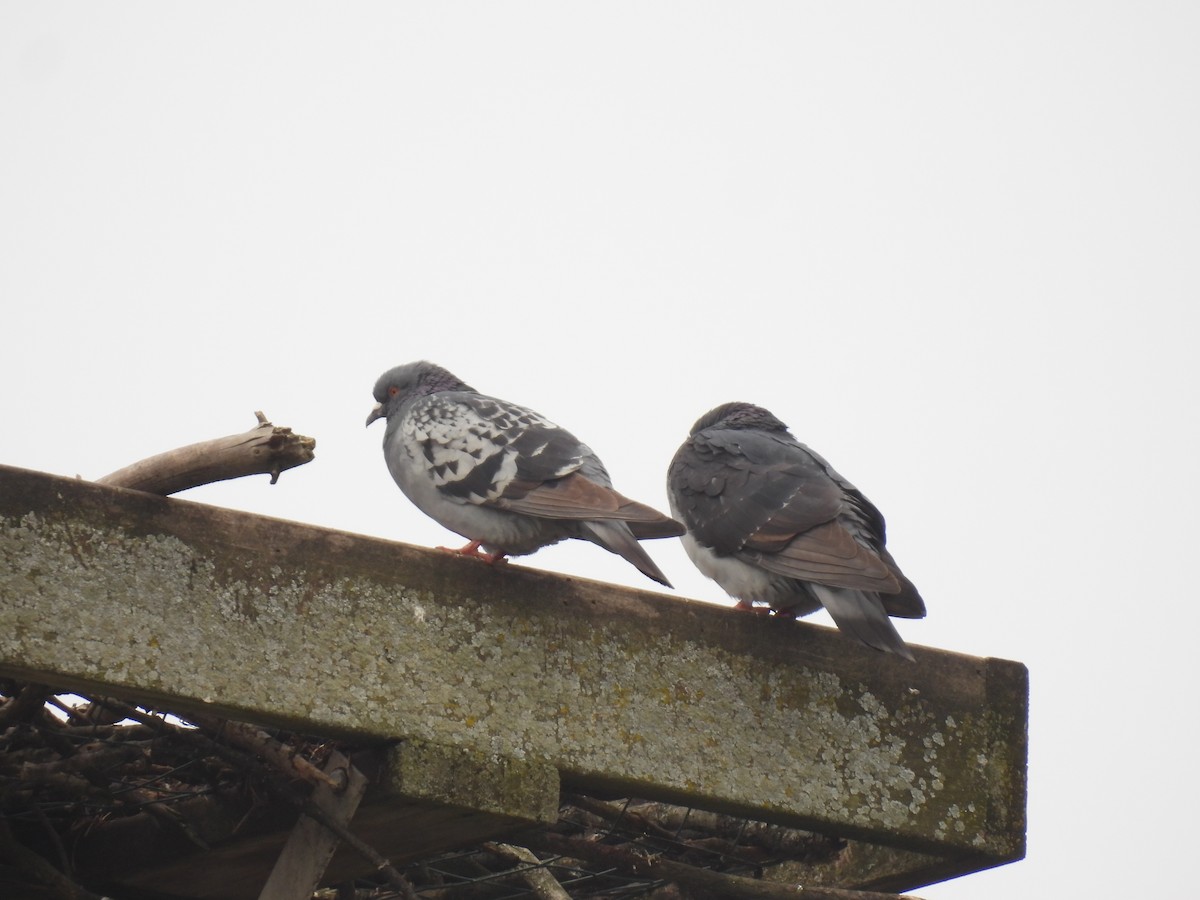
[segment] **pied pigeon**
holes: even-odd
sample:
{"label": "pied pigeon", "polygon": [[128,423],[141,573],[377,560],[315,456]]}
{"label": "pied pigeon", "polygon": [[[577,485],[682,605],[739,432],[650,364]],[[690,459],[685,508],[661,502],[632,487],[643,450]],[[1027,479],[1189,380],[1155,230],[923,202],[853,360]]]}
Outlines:
{"label": "pied pigeon", "polygon": [[795,439],[779,419],[762,407],[736,402],[722,405],[701,416],[674,457],[667,472],[671,513],[689,529],[682,539],[687,554],[702,573],[717,582],[743,609],[764,603],[781,615],[801,616],[825,607],[841,631],[872,647],[914,659],[889,617],[921,618],[926,608],[916,588],[901,572],[885,546],[885,518],[867,498],[816,453]]}
{"label": "pied pigeon", "polygon": [[480,393],[443,368],[425,360],[394,367],[379,378],[373,390],[377,403],[366,420],[368,426],[380,417],[388,420],[382,446],[389,471],[404,494],[424,513],[470,541],[458,553],[480,557],[493,564],[507,556],[523,555],[570,537],[591,541],[627,560],[651,579],[670,588],[671,584],[637,540],[683,535],[683,525],[648,506],[626,498],[612,488],[609,475],[596,455],[573,435],[530,409]]}

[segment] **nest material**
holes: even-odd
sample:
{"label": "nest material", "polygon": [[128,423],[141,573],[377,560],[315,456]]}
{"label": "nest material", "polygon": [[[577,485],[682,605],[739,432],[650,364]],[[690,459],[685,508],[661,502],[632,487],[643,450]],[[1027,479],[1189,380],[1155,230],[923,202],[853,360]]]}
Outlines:
{"label": "nest material", "polygon": [[[235,799],[248,806],[247,818],[289,804],[302,807],[309,786],[327,777],[319,770],[334,748],[348,755],[361,747],[215,719],[185,721],[106,698],[63,697],[41,685],[0,682],[0,693],[9,699],[0,708],[0,809],[5,827],[0,833],[0,877],[23,879],[30,891],[42,890],[44,896],[89,897],[86,869],[78,866],[77,850],[90,834],[128,817],[148,815],[201,849],[207,849],[201,825],[206,807]],[[375,876],[314,896],[374,900],[415,895],[426,900],[499,900],[511,897],[700,897],[704,889],[679,887],[662,867],[666,862],[717,875],[758,878],[764,869],[782,861],[822,862],[834,858],[844,845],[834,838],[679,806],[630,799],[608,800],[566,793],[558,822],[544,831],[523,836],[524,846],[492,842],[404,866],[401,879]]]}

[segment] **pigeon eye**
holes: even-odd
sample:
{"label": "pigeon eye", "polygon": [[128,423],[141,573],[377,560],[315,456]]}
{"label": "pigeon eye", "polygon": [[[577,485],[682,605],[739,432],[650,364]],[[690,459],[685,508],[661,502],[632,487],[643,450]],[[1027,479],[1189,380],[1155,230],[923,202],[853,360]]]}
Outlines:
{"label": "pigeon eye", "polygon": [[388,392],[389,396],[394,397],[400,393],[400,389],[396,386],[392,386],[388,388]]}

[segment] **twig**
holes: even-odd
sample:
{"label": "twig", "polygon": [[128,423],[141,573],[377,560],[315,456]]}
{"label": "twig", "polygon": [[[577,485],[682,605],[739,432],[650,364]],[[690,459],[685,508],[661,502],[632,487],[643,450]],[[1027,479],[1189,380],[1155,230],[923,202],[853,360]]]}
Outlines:
{"label": "twig", "polygon": [[527,842],[538,849],[615,868],[637,876],[654,878],[676,883],[694,889],[703,895],[740,900],[896,900],[898,895],[833,888],[787,885],[706,870],[623,848],[546,832],[529,836]]}
{"label": "twig", "polygon": [[115,724],[123,718],[108,701],[113,698],[93,696],[89,703],[71,711],[73,718],[78,721],[98,725],[106,725]]}
{"label": "twig", "polygon": [[135,788],[124,791],[118,799],[124,803],[136,806],[148,815],[169,826],[177,828],[192,844],[207,852],[211,847],[196,831],[191,822],[174,807],[163,805],[158,797],[144,788]]}
{"label": "twig", "polygon": [[91,749],[81,749],[69,757],[46,763],[27,762],[22,765],[17,776],[22,780],[42,780],[53,774],[62,772],[75,773],[93,772],[101,769],[118,766],[144,756],[145,749],[134,744],[125,744],[113,746],[102,745]]}
{"label": "twig", "polygon": [[[158,716],[150,714],[125,703],[110,698],[105,700],[105,704],[121,712],[123,718],[130,718],[159,734],[173,736],[197,745],[209,753],[240,769],[272,774],[278,774],[276,770],[263,765],[252,755],[217,741],[198,729],[183,728],[168,722]],[[213,718],[213,722],[224,721]]]}
{"label": "twig", "polygon": [[571,793],[564,796],[565,801],[573,806],[598,816],[615,825],[623,821],[633,828],[640,830],[644,833],[671,840],[677,839],[677,832],[667,829],[655,821],[630,808],[628,804],[610,803],[575,793]]}
{"label": "twig", "polygon": [[539,858],[526,848],[499,842],[487,842],[482,845],[486,850],[511,861],[527,864],[525,868],[517,870],[517,874],[526,882],[540,900],[571,900],[570,896]]}
{"label": "twig", "polygon": [[[120,713],[122,719],[132,719],[159,734],[169,734],[178,733],[182,730],[173,726],[160,717],[143,711],[122,701],[111,698],[106,698],[102,701],[104,706],[110,707],[115,711]],[[91,698],[91,704],[102,702]]]}
{"label": "twig", "polygon": [[[48,696],[46,700],[47,705],[53,706],[68,716],[68,720],[80,723],[85,723],[88,721],[84,715],[82,710],[73,708],[67,705],[56,696]],[[97,704],[94,699],[88,706],[93,706]]]}
{"label": "twig", "polygon": [[[692,809],[659,802],[642,801],[631,803],[629,811],[656,823],[678,839],[685,840],[685,835],[698,832],[716,835],[733,841],[740,847],[751,844],[777,855],[810,860],[825,860],[833,857],[845,846],[843,841],[813,832],[744,819],[704,810]],[[689,845],[698,846],[695,840],[687,839]]]}
{"label": "twig", "polygon": [[74,737],[91,738],[95,740],[120,743],[141,742],[152,738],[156,733],[140,723],[134,724],[113,724],[60,725],[55,732],[63,737]]}
{"label": "twig", "polygon": [[336,792],[345,788],[345,772],[339,772],[337,776],[331,776],[300,755],[297,750],[284,744],[257,727],[244,723],[208,716],[189,715],[187,719],[213,737],[222,737],[234,745],[262,757],[288,776],[297,776],[314,784],[323,784]]}
{"label": "twig", "polygon": [[272,425],[261,412],[256,412],[260,425],[244,433],[202,442],[179,448],[148,458],[98,479],[98,483],[163,495],[167,495],[212,482],[257,474],[272,474],[271,484],[276,483],[281,472],[309,462],[314,458],[316,439],[293,433],[290,428]]}

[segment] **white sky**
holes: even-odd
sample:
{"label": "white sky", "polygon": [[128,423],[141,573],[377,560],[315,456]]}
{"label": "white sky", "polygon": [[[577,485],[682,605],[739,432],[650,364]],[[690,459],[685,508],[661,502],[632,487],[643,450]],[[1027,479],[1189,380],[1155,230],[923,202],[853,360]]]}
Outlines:
{"label": "white sky", "polygon": [[[269,487],[264,477],[195,490],[190,498],[430,546],[454,538],[411,507],[391,482],[378,449],[383,429],[363,430],[374,379],[392,364],[429,357],[484,391],[531,406],[577,433],[601,455],[622,492],[665,509],[664,468],[695,418],[721,401],[745,399],[770,408],[884,509],[894,554],[928,601],[929,619],[899,624],[910,642],[1026,662],[1033,677],[1028,860],[919,892],[930,899],[1183,894],[1193,882],[1196,694],[1195,512],[1200,499],[1196,342],[1200,273],[1200,7],[1193,3],[798,3],[76,4],[0,2],[0,462],[94,478],[159,450],[251,427],[255,409],[318,440],[317,460]],[[582,544],[547,549],[524,563],[648,589],[656,587],[618,558]],[[719,601],[722,592],[693,569],[675,540],[647,545],[683,596]]]}

